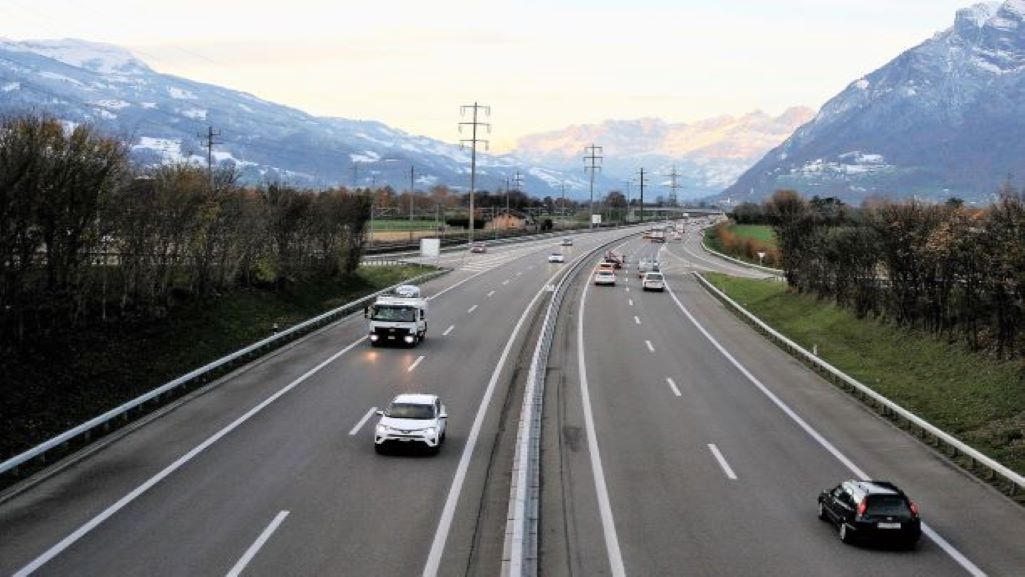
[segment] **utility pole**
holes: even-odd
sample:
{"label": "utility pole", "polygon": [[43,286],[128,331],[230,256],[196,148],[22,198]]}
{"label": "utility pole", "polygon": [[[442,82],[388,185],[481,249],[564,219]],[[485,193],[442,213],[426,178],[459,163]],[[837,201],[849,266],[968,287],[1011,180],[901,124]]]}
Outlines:
{"label": "utility pole", "polygon": [[643,224],[644,221],[644,188],[647,180],[644,169],[640,167],[639,171],[640,201],[640,219]]}
{"label": "utility pole", "polygon": [[353,159],[352,163],[353,183],[354,190],[358,188],[358,171],[359,161]]}
{"label": "utility pole", "polygon": [[565,197],[565,182],[560,180],[561,194],[561,203],[560,218],[562,226],[565,226],[565,206],[566,202]]}
{"label": "utility pole", "polygon": [[626,213],[623,219],[625,223],[628,219],[630,209],[630,204],[631,188],[632,182],[629,180],[625,181],[626,185],[626,202],[627,206],[626,209]]}
{"label": "utility pole", "polygon": [[[415,192],[414,188],[415,170],[415,166],[411,164],[410,171],[410,192],[409,215],[409,220],[411,224],[413,220],[414,204],[414,198]],[[412,226],[410,230],[412,231]]]}
{"label": "utility pole", "polygon": [[594,227],[593,217],[594,213],[594,181],[596,172],[601,171],[601,167],[603,147],[592,144],[588,147],[585,147],[585,154],[584,158],[585,166],[585,171],[590,171],[590,206],[589,210],[590,228]]}
{"label": "utility pole", "polygon": [[[517,191],[522,193],[523,174],[517,170],[513,178],[513,182]],[[510,210],[509,201],[509,191],[507,186],[506,197],[506,213],[508,216]]]}
{"label": "utility pole", "polygon": [[670,184],[664,186],[670,189],[669,201],[668,204],[673,207],[677,206],[677,190],[683,187],[678,184],[678,177],[681,176],[674,165],[669,175],[670,177]]}
{"label": "utility pole", "polygon": [[491,129],[491,124],[478,121],[480,112],[489,117],[491,112],[490,106],[481,105],[474,101],[474,104],[461,106],[459,115],[464,116],[468,110],[472,110],[472,120],[468,122],[460,122],[458,126],[461,134],[464,126],[469,126],[471,130],[471,139],[461,139],[460,143],[463,147],[469,142],[471,149],[471,164],[469,222],[468,242],[473,243],[475,216],[475,207],[474,203],[475,185],[476,152],[478,143],[483,143],[487,151],[490,140],[478,139],[478,127],[485,127],[490,135]]}
{"label": "utility pole", "polygon": [[206,139],[205,147],[207,150],[208,175],[211,191],[214,187],[214,180],[212,166],[213,161],[212,156],[213,148],[215,144],[219,144],[222,142],[214,140],[221,135],[219,130],[215,131],[210,124],[206,133],[197,134],[198,137]]}

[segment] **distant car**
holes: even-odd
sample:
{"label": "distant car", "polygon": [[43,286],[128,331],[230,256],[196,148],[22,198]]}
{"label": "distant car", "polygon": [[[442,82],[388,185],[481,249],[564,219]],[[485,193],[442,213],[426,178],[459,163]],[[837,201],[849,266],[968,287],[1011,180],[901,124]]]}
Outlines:
{"label": "distant car", "polygon": [[856,539],[867,538],[891,542],[912,549],[921,537],[921,521],[917,506],[896,486],[890,482],[849,480],[844,482],[832,489],[822,491],[818,498],[818,517],[838,527],[839,537],[846,544]]}
{"label": "distant car", "polygon": [[561,246],[573,246],[574,242],[572,238],[570,237],[566,237],[562,239]]}
{"label": "distant car", "polygon": [[616,283],[616,275],[612,270],[600,269],[596,271],[594,278],[594,285],[605,285],[614,286]]}
{"label": "distant car", "polygon": [[665,288],[664,276],[659,272],[646,272],[642,281],[642,290],[645,291],[650,291],[649,290],[662,292]]}
{"label": "distant car", "polygon": [[638,278],[643,278],[646,273],[651,272],[660,272],[660,263],[654,259],[641,259],[638,264],[637,273]]}
{"label": "distant car", "polygon": [[552,252],[548,257],[548,263],[564,263],[565,259],[564,255],[560,252]]}
{"label": "distant car", "polygon": [[375,450],[379,453],[384,452],[388,445],[403,445],[418,444],[437,454],[446,437],[447,419],[447,411],[438,396],[430,394],[400,394],[394,398],[386,409],[376,411],[381,418],[376,426],[374,438]]}
{"label": "distant car", "polygon": [[403,298],[421,298],[421,292],[419,287],[415,285],[398,285],[393,291],[394,295]]}
{"label": "distant car", "polygon": [[483,242],[475,242],[471,244],[470,251],[472,253],[487,253],[487,245]]}

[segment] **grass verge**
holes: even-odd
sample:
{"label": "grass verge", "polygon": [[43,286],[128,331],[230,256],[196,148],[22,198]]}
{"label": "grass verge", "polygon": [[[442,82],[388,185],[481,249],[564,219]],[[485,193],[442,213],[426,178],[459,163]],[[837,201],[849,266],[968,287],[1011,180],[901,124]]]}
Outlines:
{"label": "grass verge", "polygon": [[921,332],[902,329],[870,319],[859,319],[849,311],[810,296],[790,292],[780,282],[744,279],[718,274],[706,274],[709,281],[766,323],[806,348],[817,346],[819,356],[859,381],[1019,473],[1025,473],[1025,364],[1020,361],[997,361],[984,355],[972,353],[958,345],[946,343]]}
{"label": "grass verge", "polygon": [[5,367],[0,392],[0,460],[4,460],[189,371],[271,335],[276,324],[280,330],[426,271],[420,267],[412,266],[362,267],[355,276],[339,280],[296,283],[283,290],[243,289],[219,296],[180,304],[163,319],[105,325],[100,323],[38,340],[14,358],[0,358]]}

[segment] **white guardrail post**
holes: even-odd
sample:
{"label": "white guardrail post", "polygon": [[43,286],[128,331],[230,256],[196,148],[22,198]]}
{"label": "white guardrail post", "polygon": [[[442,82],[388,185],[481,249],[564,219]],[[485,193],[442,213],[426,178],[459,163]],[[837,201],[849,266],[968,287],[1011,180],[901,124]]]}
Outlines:
{"label": "white guardrail post", "polygon": [[424,282],[447,273],[448,268],[424,274],[387,288],[324,313],[198,368],[75,427],[5,461],[0,464],[0,476],[16,470],[19,466],[40,457],[44,458],[47,453],[81,436],[88,438],[95,429],[123,416],[127,417],[129,411],[214,371],[231,366],[252,353],[279,346],[290,341],[292,336],[297,336],[359,310],[378,296],[389,292],[401,284],[412,284]]}
{"label": "white guardrail post", "polygon": [[523,400],[518,424],[504,542],[501,577],[537,576],[537,542],[539,513],[541,420],[548,359],[554,335],[557,317],[569,283],[592,256],[624,237],[620,237],[590,251],[576,260],[556,285],[546,310],[539,337],[533,354],[526,381]]}
{"label": "white guardrail post", "polygon": [[909,426],[919,430],[921,437],[931,436],[937,444],[941,444],[953,451],[953,458],[959,454],[968,458],[973,466],[979,465],[1008,482],[1007,491],[1012,496],[1021,491],[1025,491],[1025,477],[1017,473],[897,404],[831,365],[765,323],[728,296],[696,271],[694,274],[703,286],[717,298],[731,307],[790,354],[802,360],[844,388],[849,390],[867,404],[870,399],[885,416],[903,419]]}

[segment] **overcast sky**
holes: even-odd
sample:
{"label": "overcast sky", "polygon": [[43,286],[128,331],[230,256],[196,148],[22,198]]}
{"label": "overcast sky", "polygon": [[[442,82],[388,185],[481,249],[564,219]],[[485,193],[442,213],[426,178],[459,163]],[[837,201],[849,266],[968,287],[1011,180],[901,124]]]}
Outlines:
{"label": "overcast sky", "polygon": [[291,0],[265,3],[248,0],[88,0],[0,0],[0,36],[15,40],[71,37],[125,46],[157,70],[244,91],[318,115],[379,120],[400,129],[448,141],[458,140],[459,105],[478,101],[492,106],[493,143],[500,151],[525,134],[611,119],[658,117],[675,123],[760,109],[775,114],[797,104],[817,108],[846,85],[953,23],[955,10],[973,3],[956,0],[499,0],[475,2],[467,0]]}

